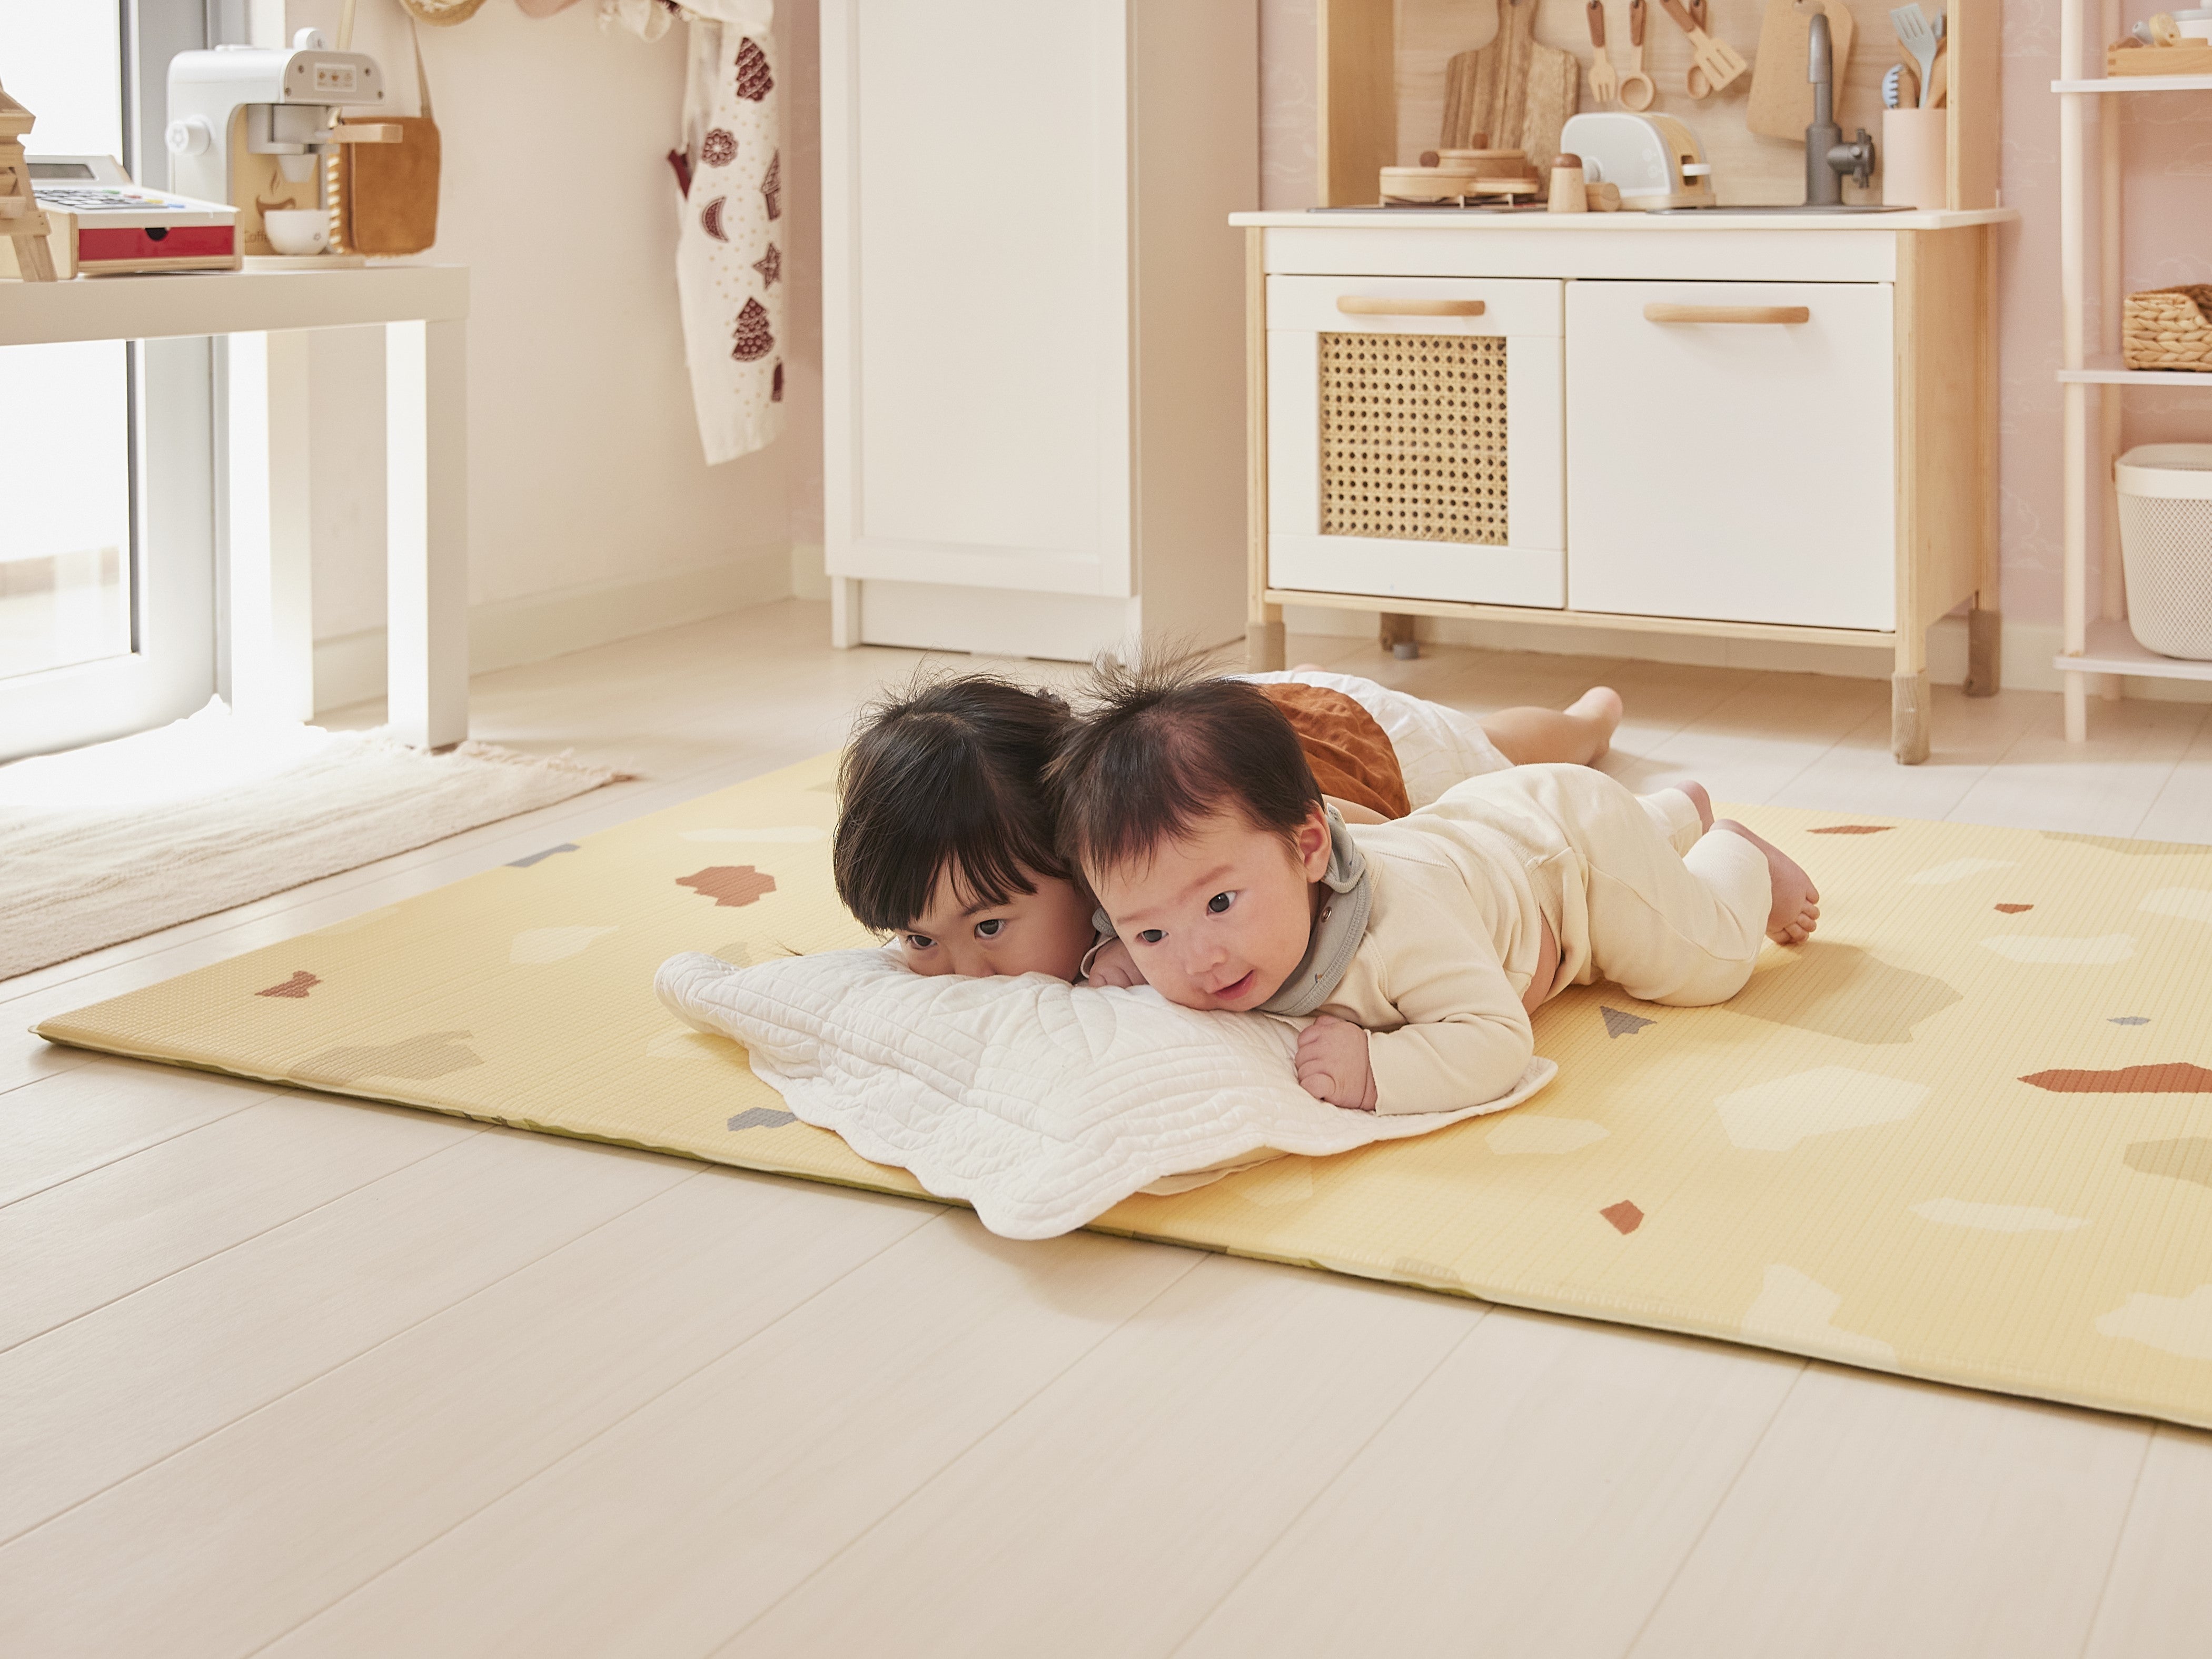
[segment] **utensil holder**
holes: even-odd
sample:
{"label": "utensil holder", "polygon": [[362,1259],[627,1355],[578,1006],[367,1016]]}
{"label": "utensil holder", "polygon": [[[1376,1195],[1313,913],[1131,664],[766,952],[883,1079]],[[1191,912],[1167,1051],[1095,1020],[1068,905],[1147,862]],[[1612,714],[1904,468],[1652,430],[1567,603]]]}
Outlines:
{"label": "utensil holder", "polygon": [[1881,159],[1883,178],[1883,204],[1940,210],[1948,206],[1948,110],[1942,107],[1887,109],[1884,112]]}

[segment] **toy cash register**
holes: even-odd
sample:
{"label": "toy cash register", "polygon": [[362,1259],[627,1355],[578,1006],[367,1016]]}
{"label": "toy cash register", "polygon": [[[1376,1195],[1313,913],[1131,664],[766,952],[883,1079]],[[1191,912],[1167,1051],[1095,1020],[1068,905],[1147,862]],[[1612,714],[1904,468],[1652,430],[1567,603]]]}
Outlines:
{"label": "toy cash register", "polygon": [[[234,208],[134,185],[118,162],[106,156],[30,156],[26,166],[36,198],[51,228],[50,244],[57,277],[172,270],[239,270]],[[0,276],[13,276],[12,243],[0,240]]]}

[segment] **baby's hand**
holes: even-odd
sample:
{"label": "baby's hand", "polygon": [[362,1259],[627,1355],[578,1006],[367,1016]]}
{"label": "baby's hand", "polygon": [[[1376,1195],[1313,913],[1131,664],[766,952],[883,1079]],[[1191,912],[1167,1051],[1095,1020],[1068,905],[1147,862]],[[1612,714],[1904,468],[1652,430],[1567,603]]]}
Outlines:
{"label": "baby's hand", "polygon": [[1317,1098],[1340,1108],[1373,1112],[1376,1106],[1376,1092],[1369,1060],[1368,1033],[1362,1028],[1331,1016],[1322,1015],[1299,1034],[1295,1064],[1300,1085]]}
{"label": "baby's hand", "polygon": [[1134,988],[1146,982],[1134,963],[1133,956],[1126,944],[1117,938],[1099,947],[1092,959],[1083,982],[1091,987]]}

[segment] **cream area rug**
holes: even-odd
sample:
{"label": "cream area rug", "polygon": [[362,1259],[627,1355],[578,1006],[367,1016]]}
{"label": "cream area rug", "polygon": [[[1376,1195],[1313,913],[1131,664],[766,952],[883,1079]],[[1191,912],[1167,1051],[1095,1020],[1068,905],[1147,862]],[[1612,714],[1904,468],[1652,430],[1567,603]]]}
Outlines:
{"label": "cream area rug", "polygon": [[471,741],[445,755],[429,755],[375,732],[334,732],[290,723],[240,719],[216,699],[196,714],[164,727],[88,749],[0,766],[0,980],[234,906],[595,789],[623,775],[561,758],[541,758]]}

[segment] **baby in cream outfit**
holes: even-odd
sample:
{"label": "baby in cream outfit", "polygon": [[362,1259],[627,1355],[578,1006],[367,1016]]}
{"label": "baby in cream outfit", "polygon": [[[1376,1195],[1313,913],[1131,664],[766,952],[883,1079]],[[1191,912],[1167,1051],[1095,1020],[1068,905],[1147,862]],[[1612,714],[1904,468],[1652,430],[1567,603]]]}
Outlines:
{"label": "baby in cream outfit", "polygon": [[1253,686],[1188,674],[1106,672],[1097,702],[1065,743],[1053,767],[1063,840],[1145,979],[1169,1000],[1191,1007],[1317,1016],[1299,1037],[1298,1073],[1309,1092],[1343,1108],[1405,1114],[1457,1109],[1510,1092],[1534,1053],[1530,1012],[1566,985],[1611,979],[1637,999],[1690,1006],[1724,1001],[1743,988],[1766,938],[1796,945],[1818,925],[1818,895],[1802,867],[1739,823],[1713,821],[1705,790],[1693,784],[1639,799],[1605,774],[1575,766],[1526,766],[1468,779],[1405,818],[1348,828],[1323,802],[1286,720]]}

